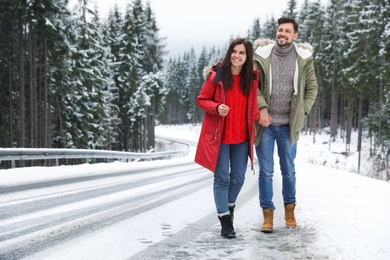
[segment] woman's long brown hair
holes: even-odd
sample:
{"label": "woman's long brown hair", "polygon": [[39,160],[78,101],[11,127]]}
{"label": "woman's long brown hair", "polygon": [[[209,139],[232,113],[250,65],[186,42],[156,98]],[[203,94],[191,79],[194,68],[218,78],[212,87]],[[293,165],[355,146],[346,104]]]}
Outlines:
{"label": "woman's long brown hair", "polygon": [[246,60],[241,71],[240,88],[246,97],[249,93],[253,82],[254,77],[253,68],[254,70],[253,59],[253,47],[250,41],[244,38],[235,38],[230,45],[228,50],[221,64],[221,76],[223,85],[225,89],[232,88],[233,76],[231,70],[231,55],[235,46],[238,44],[244,44],[246,51]]}

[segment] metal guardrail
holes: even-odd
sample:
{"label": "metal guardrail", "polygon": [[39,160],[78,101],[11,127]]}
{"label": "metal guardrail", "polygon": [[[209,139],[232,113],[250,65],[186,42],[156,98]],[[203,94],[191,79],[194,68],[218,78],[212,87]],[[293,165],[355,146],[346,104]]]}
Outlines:
{"label": "metal guardrail", "polygon": [[91,159],[108,159],[128,161],[137,160],[165,159],[167,158],[184,156],[189,153],[189,145],[185,150],[169,151],[156,152],[140,153],[100,150],[84,149],[68,149],[30,148],[0,148],[0,166],[2,161],[11,161],[11,167],[15,169],[15,161],[41,160],[52,159],[56,159],[56,166],[59,166],[59,159],[81,159],[85,158],[87,162]]}

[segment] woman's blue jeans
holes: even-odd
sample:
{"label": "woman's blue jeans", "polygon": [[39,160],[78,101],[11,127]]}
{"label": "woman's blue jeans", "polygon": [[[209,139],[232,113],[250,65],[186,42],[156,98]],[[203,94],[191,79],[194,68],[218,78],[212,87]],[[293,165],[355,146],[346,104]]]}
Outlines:
{"label": "woman's blue jeans", "polygon": [[256,152],[259,164],[260,171],[259,172],[259,193],[260,207],[263,209],[275,209],[273,201],[273,184],[274,162],[274,146],[276,141],[280,167],[282,176],[282,192],[284,204],[296,204],[296,177],[294,160],[296,156],[297,148],[297,144],[292,145],[290,139],[290,132],[289,125],[275,126],[271,125],[267,127],[264,127],[262,133],[259,145],[256,146]]}
{"label": "woman's blue jeans", "polygon": [[244,183],[246,170],[247,170],[248,156],[249,152],[248,141],[237,144],[221,144],[219,153],[217,166],[214,175],[214,182],[213,186],[215,203],[218,214],[228,212],[229,210],[228,203],[235,203],[239,193]]}

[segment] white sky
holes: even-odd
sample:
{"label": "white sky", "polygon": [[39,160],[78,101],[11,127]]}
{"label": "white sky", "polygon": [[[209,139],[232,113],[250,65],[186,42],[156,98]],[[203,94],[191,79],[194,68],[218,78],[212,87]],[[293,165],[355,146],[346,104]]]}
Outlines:
{"label": "white sky", "polygon": [[[175,247],[168,250],[184,253],[197,259],[219,259],[225,257],[237,259],[257,259],[267,253],[273,259],[304,259],[311,258],[311,251],[325,259],[371,259],[380,260],[390,259],[390,248],[388,244],[390,229],[390,202],[390,183],[362,176],[355,173],[357,164],[356,143],[351,144],[352,155],[347,158],[340,153],[346,148],[343,143],[333,143],[329,147],[329,136],[324,133],[316,135],[316,144],[313,144],[313,136],[302,134],[298,144],[298,153],[296,162],[297,178],[297,203],[296,215],[299,228],[287,230],[283,226],[283,214],[280,188],[281,182],[279,169],[275,166],[275,201],[276,207],[274,225],[275,232],[271,234],[262,234],[259,230],[262,221],[257,192],[257,176],[247,172],[245,183],[238,199],[237,204],[249,190],[255,189],[254,194],[236,210],[235,221],[237,239],[227,240],[219,237],[220,227],[217,219],[212,194],[212,175],[209,171],[198,172],[185,178],[168,179],[130,190],[57,207],[7,219],[0,219],[0,237],[7,229],[7,225],[21,221],[33,223],[43,218],[82,207],[118,201],[125,198],[179,185],[189,179],[201,178],[209,176],[209,185],[195,192],[128,218],[115,224],[60,244],[23,259],[28,260],[70,259],[103,260],[109,259],[124,260],[167,239],[174,239],[182,230],[198,228],[197,223],[211,214],[212,218],[210,226],[201,227],[198,237],[184,237],[183,241],[176,241]],[[0,184],[4,187],[17,183],[34,183],[43,181],[120,172],[157,166],[159,171],[101,179],[88,182],[90,186],[86,187],[81,183],[32,190],[28,193],[18,192],[0,196],[0,206],[14,205],[16,209],[25,202],[47,196],[60,196],[66,193],[76,193],[81,190],[113,185],[134,179],[140,180],[173,174],[165,166],[174,163],[183,167],[194,167],[184,163],[193,162],[195,147],[188,156],[169,160],[146,162],[118,163],[52,167],[36,167],[0,170]],[[200,126],[184,125],[182,126],[157,126],[156,135],[195,141],[198,137]],[[363,153],[363,172],[368,173],[372,164]],[[13,243],[6,240],[0,243],[0,250]],[[258,244],[265,240],[273,244],[265,247]],[[311,246],[307,248],[298,248],[307,242]],[[53,226],[53,233],[60,227]],[[356,140],[355,132],[352,140]],[[284,249],[278,248],[282,244]],[[366,142],[362,145],[370,145]]]}
{"label": "white sky", "polygon": [[[150,0],[160,31],[162,37],[167,37],[167,49],[173,55],[182,54],[183,51],[189,51],[192,45],[198,53],[203,46],[222,46],[227,43],[231,36],[246,36],[247,32],[251,27],[255,18],[260,18],[261,24],[272,15],[277,19],[287,7],[288,0],[271,0],[267,1],[255,0],[242,0],[238,1],[216,0]],[[92,4],[96,2],[103,18],[107,16],[108,12],[116,4],[123,9],[131,0],[90,0]],[[304,0],[297,0],[299,9]],[[322,0],[325,4],[327,0]]]}

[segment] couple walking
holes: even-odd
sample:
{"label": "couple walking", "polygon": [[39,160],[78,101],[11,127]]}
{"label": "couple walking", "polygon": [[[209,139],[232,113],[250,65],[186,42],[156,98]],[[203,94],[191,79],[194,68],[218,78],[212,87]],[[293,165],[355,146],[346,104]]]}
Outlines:
{"label": "couple walking", "polygon": [[236,235],[233,224],[236,200],[244,183],[249,157],[253,171],[255,148],[260,170],[258,179],[259,189],[259,200],[263,215],[263,223],[260,228],[261,232],[269,233],[273,231],[273,218],[275,207],[273,201],[274,146],[276,142],[282,175],[282,191],[285,214],[286,226],[293,227],[297,225],[294,211],[296,203],[296,181],[294,160],[297,152],[297,141],[305,119],[315,101],[318,88],[315,77],[312,52],[296,43],[298,35],[298,24],[292,17],[283,17],[278,20],[278,28],[275,41],[269,40],[258,40],[253,43],[243,38],[233,40],[222,62],[205,69],[206,79],[197,98],[197,104],[205,113],[195,158],[196,162],[214,173],[213,193],[217,212],[221,225],[221,236],[234,239]]}

